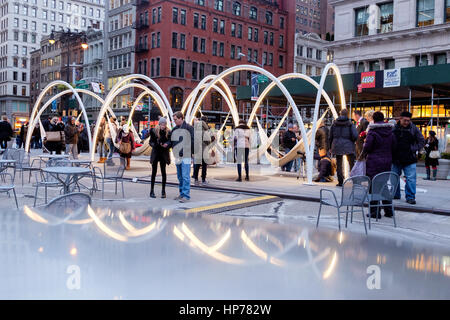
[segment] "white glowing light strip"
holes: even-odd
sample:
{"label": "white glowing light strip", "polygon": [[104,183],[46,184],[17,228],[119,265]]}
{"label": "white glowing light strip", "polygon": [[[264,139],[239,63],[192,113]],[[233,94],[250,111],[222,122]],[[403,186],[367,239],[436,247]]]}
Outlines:
{"label": "white glowing light strip", "polygon": [[330,277],[335,268],[337,260],[337,253],[335,250],[335,252],[328,268],[323,274],[323,279],[326,279]]}
{"label": "white glowing light strip", "polygon": [[101,231],[102,231],[107,235],[112,238],[119,241],[126,242],[128,241],[128,238],[114,231],[113,231],[104,224],[97,216],[90,205],[88,205],[88,213],[94,221],[94,222],[98,227]]}

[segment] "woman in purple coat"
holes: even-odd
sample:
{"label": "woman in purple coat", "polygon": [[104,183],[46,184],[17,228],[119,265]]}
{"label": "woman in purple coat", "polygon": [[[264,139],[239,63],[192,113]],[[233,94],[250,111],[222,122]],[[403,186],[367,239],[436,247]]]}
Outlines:
{"label": "woman in purple coat", "polygon": [[[378,111],[373,114],[374,123],[368,126],[368,132],[360,159],[366,159],[366,174],[371,180],[378,174],[384,172],[391,171],[392,161],[392,153],[394,146],[393,124],[388,123],[384,123],[384,114]],[[383,207],[385,213],[385,217],[392,217],[392,212],[391,207]],[[371,209],[371,217],[376,218],[376,208]],[[383,201],[383,204],[391,204],[387,201]],[[380,219],[381,215],[377,217]]]}

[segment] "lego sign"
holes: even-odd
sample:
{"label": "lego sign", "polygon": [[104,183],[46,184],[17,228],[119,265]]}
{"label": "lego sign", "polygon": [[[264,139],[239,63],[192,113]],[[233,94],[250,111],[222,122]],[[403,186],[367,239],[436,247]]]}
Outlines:
{"label": "lego sign", "polygon": [[376,76],[376,72],[374,71],[372,72],[365,72],[361,73],[361,88],[375,88],[376,86],[376,80],[375,82]]}

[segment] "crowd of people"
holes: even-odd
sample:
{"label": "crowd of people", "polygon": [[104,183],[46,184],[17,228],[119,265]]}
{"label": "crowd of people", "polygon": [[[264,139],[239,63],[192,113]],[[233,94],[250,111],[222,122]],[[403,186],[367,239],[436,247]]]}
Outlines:
{"label": "crowd of people", "polygon": [[[438,152],[439,142],[434,131],[430,131],[426,140],[419,129],[411,121],[412,114],[406,111],[402,112],[397,121],[386,121],[382,112],[369,111],[363,115],[358,111],[353,112],[353,121],[349,119],[348,109],[343,109],[338,118],[334,120],[329,130],[323,123],[319,124],[319,128],[316,135],[317,165],[318,173],[313,180],[317,182],[333,182],[335,172],[337,176],[337,186],[342,187],[344,180],[344,156],[348,161],[351,171],[356,161],[365,161],[366,175],[371,179],[381,172],[392,171],[405,177],[405,200],[410,204],[416,204],[416,165],[421,151],[425,154],[426,180],[436,180],[438,161],[438,156],[432,154]],[[293,144],[297,140],[291,130],[296,127],[290,124],[289,129],[285,134],[283,141],[286,154],[292,150]],[[400,200],[400,188],[398,188],[395,198]],[[393,214],[387,210],[384,215],[389,217]],[[289,171],[290,165],[284,167]]]}

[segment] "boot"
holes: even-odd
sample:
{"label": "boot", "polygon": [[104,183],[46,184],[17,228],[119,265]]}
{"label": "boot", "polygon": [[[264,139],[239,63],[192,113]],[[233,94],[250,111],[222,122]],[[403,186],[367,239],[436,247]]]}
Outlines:
{"label": "boot", "polygon": [[156,198],[153,188],[152,188],[150,192],[150,197],[152,198]]}
{"label": "boot", "polygon": [[423,179],[426,180],[430,180],[430,168],[427,167],[426,170],[427,177]]}
{"label": "boot", "polygon": [[163,186],[162,189],[161,198],[166,198],[165,186]]}
{"label": "boot", "polygon": [[432,175],[433,173],[433,175],[431,180],[434,181],[436,181],[437,171],[437,169],[433,169]]}
{"label": "boot", "polygon": [[126,165],[126,170],[130,170],[130,162],[131,158],[126,158],[127,166]]}
{"label": "boot", "polygon": [[106,158],[102,157],[101,157],[98,162],[99,163],[104,163],[106,160]]}

